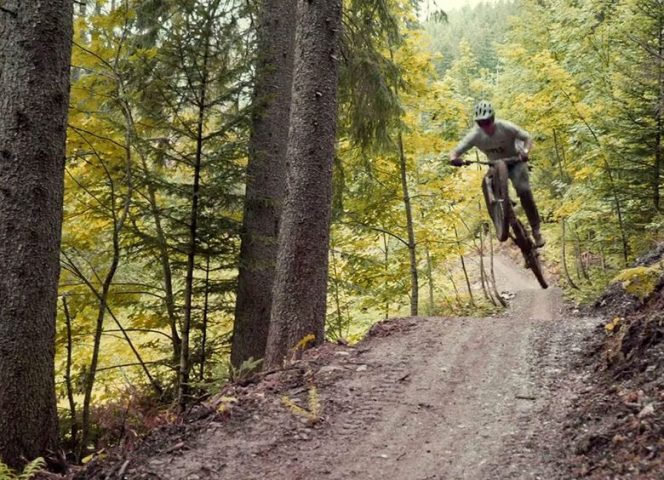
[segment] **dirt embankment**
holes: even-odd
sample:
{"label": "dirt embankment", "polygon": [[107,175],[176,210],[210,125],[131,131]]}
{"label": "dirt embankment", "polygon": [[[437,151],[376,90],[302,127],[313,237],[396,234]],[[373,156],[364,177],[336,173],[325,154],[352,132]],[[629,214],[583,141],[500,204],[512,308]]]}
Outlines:
{"label": "dirt embankment", "polygon": [[[593,308],[593,312],[602,316],[604,325],[597,326],[585,365],[581,367],[592,373],[593,382],[586,395],[578,398],[571,406],[568,428],[576,433],[572,438],[573,456],[568,463],[576,465],[575,474],[581,477],[593,479],[625,478],[649,480],[664,479],[664,277],[660,275],[659,280],[655,279],[654,290],[644,299],[628,294],[618,282],[609,287]],[[664,244],[637,261],[634,266],[651,266],[664,260]]]}
{"label": "dirt embankment", "polygon": [[487,318],[403,318],[377,325],[367,339],[355,347],[327,345],[310,352],[306,358],[283,371],[266,376],[259,384],[227,386],[222,396],[200,411],[199,419],[182,426],[156,431],[143,446],[126,457],[91,466],[78,478],[249,479],[490,479],[572,479],[560,462],[573,434],[564,428],[569,407],[580,399],[579,392],[588,386],[590,372],[576,368],[585,346],[584,341],[598,322],[595,318],[571,318],[565,314],[559,289],[541,290],[527,272],[505,259],[499,259],[495,269],[501,289],[516,293],[511,306],[503,315]]}

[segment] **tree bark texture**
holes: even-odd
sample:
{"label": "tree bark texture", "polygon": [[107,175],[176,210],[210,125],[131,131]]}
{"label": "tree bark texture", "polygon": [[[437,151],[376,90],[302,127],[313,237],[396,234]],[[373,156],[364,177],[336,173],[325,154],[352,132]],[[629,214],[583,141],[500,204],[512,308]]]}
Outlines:
{"label": "tree bark texture", "polygon": [[54,342],[63,201],[65,143],[68,107],[73,5],[71,0],[35,1],[26,2],[5,1],[0,16],[0,389],[0,459],[10,466],[20,468],[25,461],[55,449],[57,445],[57,424],[54,382]]}
{"label": "tree bark texture", "polygon": [[287,154],[287,197],[284,207],[279,235],[279,246],[266,358],[268,368],[280,366],[289,352],[307,335],[314,335],[314,344],[323,342],[326,309],[329,233],[332,195],[332,171],[335,152],[338,71],[341,31],[341,0],[298,0],[296,42],[289,140]]}
{"label": "tree bark texture", "polygon": [[272,300],[272,292],[277,255],[279,223],[286,186],[286,153],[288,142],[295,34],[296,0],[263,0],[260,25],[258,32],[258,49],[260,56],[258,60],[254,98],[257,110],[254,114],[249,149],[249,162],[247,168],[246,193],[231,360],[232,364],[237,367],[250,358],[259,359],[265,356]]}

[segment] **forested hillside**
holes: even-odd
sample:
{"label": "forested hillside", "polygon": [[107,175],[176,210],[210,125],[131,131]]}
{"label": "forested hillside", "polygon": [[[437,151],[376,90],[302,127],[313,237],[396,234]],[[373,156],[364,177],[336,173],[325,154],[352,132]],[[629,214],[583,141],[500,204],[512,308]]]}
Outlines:
{"label": "forested hillside", "polygon": [[[501,60],[495,44],[504,43],[506,34],[511,29],[511,22],[524,21],[518,15],[518,2],[511,0],[498,0],[491,2],[483,2],[473,7],[467,6],[445,12],[446,21],[430,21],[439,19],[435,15],[438,10],[433,9],[428,19],[423,26],[427,34],[431,39],[431,49],[441,55],[433,61],[440,75],[445,73],[455,61],[469,49],[477,59],[480,67],[493,73],[498,70]],[[435,2],[435,6],[444,5],[444,2]]]}
{"label": "forested hillside", "polygon": [[[471,315],[499,310],[505,302],[491,270],[498,242],[490,229],[480,190],[481,168],[449,166],[448,153],[472,125],[473,106],[483,98],[492,101],[499,117],[518,123],[534,137],[531,177],[547,243],[543,251],[548,277],[575,300],[591,301],[637,257],[663,239],[664,0],[503,0],[421,19],[419,1],[337,0],[331,2],[215,0],[99,0],[87,2],[58,1],[57,23],[49,10],[10,1],[0,4],[0,85],[6,93],[0,100],[0,219],[2,280],[0,300],[0,383],[12,386],[0,393],[0,460],[21,469],[29,459],[63,449],[69,462],[80,462],[109,445],[163,423],[228,383],[260,368],[275,369],[325,340],[354,343],[376,322],[394,316]],[[41,360],[33,379],[22,374],[35,356]],[[71,70],[61,57],[71,46]]]}

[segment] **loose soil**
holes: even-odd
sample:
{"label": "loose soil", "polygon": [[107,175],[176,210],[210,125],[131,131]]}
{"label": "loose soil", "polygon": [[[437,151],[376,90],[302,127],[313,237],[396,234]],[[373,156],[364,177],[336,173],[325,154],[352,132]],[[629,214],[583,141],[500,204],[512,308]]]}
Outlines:
{"label": "loose soil", "polygon": [[[592,390],[593,367],[584,353],[594,347],[589,339],[600,321],[594,317],[571,315],[564,306],[559,288],[540,289],[534,277],[505,257],[496,259],[496,272],[499,288],[515,295],[505,313],[490,318],[401,318],[376,325],[364,341],[353,347],[328,344],[313,350],[281,372],[274,372],[251,384],[227,386],[220,396],[190,414],[186,423],[156,430],[141,447],[127,455],[91,464],[75,478],[182,479],[198,480],[207,479],[381,479],[415,480],[452,479],[571,479],[581,475],[588,456],[574,450],[585,437],[584,426],[570,416]],[[289,400],[310,413],[286,406]],[[594,437],[589,437],[586,453],[593,448]]]}

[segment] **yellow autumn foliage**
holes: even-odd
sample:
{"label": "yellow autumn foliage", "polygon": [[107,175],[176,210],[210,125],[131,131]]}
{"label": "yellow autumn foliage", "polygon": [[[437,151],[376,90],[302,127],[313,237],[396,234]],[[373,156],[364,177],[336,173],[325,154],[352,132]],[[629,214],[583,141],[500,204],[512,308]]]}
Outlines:
{"label": "yellow autumn foliage", "polygon": [[649,266],[640,266],[623,270],[617,275],[613,279],[612,283],[620,282],[625,291],[630,294],[638,297],[642,301],[650,295],[651,295],[658,283],[664,270],[664,266],[660,263]]}

